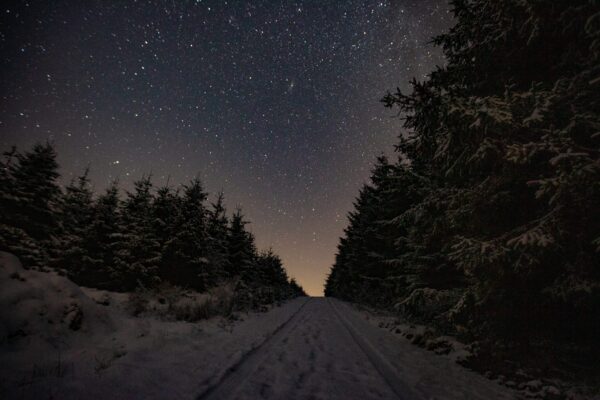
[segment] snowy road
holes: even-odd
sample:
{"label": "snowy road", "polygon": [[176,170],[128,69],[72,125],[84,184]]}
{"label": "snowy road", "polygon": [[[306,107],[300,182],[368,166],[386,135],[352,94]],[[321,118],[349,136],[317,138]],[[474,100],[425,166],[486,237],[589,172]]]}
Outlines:
{"label": "snowy road", "polygon": [[413,346],[403,339],[372,325],[347,304],[333,299],[323,298],[310,298],[293,315],[260,345],[245,355],[223,375],[221,379],[198,396],[197,400],[230,399],[362,399],[515,399],[515,394],[443,358]]}
{"label": "snowy road", "polygon": [[[344,302],[327,298],[297,298],[263,312],[237,313],[229,318],[217,317],[193,323],[167,320],[151,315],[133,317],[128,310],[128,295],[81,288],[59,274],[22,269],[15,257],[0,253],[0,315],[0,333],[22,327],[21,335],[0,341],[0,399],[60,399],[64,400],[101,399],[190,399],[205,400],[262,399],[301,400],[436,399],[515,399],[514,393],[456,364],[450,359],[418,348],[403,338],[377,326],[372,317]],[[64,317],[65,309],[80,309],[83,321],[77,330],[72,329]],[[108,304],[95,299],[110,299]]]}

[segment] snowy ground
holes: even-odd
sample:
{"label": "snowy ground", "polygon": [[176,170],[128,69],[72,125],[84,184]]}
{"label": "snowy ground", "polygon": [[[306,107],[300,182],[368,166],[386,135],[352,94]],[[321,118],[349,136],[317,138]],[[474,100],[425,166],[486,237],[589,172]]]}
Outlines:
{"label": "snowy ground", "polygon": [[[5,253],[0,253],[0,398],[5,399],[193,399],[221,376],[227,369],[260,343],[296,312],[306,299],[297,299],[264,313],[239,314],[241,321],[230,321],[223,318],[213,318],[199,323],[169,322],[150,317],[131,317],[123,308],[126,295],[106,293],[80,288],[65,278],[52,273],[44,273],[22,269],[15,258]],[[97,304],[92,298],[108,297],[113,301],[107,306]]]}
{"label": "snowy ground", "polygon": [[[266,313],[242,314],[242,320],[234,321],[215,318],[198,323],[170,322],[151,317],[131,317],[124,310],[118,296],[83,290],[66,279],[55,274],[23,270],[12,256],[0,252],[0,398],[49,399],[178,399],[433,399],[514,399],[514,393],[443,358],[414,346],[404,339],[372,325],[355,309],[340,301],[320,298],[298,298]],[[95,301],[109,296],[109,305],[101,305]]]}
{"label": "snowy ground", "polygon": [[[430,354],[436,354],[437,359],[444,359],[453,363],[468,364],[468,358],[472,355],[469,347],[450,336],[441,336],[431,329],[423,325],[418,325],[399,319],[397,315],[391,315],[385,312],[366,308],[362,306],[356,306],[355,314],[365,322],[383,329],[389,333],[398,336],[402,340],[420,348],[429,350]],[[496,383],[516,391],[518,397],[529,399],[600,400],[600,396],[595,389],[580,382],[567,382],[556,378],[534,377],[527,373],[514,362],[515,368],[510,376],[505,376],[488,370],[483,374]],[[511,376],[520,378],[512,381]]]}
{"label": "snowy ground", "polygon": [[216,385],[201,395],[198,399],[345,399],[515,399],[516,394],[476,374],[468,371],[448,360],[413,346],[409,342],[368,323],[349,305],[333,299],[313,298],[262,346],[249,354]]}

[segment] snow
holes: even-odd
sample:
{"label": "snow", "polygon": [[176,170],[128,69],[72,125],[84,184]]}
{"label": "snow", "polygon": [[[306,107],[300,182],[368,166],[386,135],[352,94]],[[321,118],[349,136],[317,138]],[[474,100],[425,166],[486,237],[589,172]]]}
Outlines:
{"label": "snow", "polygon": [[451,356],[441,356],[411,344],[408,340],[378,327],[374,322],[366,318],[364,313],[343,302],[335,301],[335,305],[348,320],[356,331],[361,333],[361,337],[372,345],[392,366],[396,372],[397,379],[401,379],[411,391],[401,398],[414,399],[514,399],[519,397],[515,392],[462,367],[455,362],[454,358],[465,351],[459,347]]}
{"label": "snow", "polygon": [[237,314],[237,320],[217,317],[195,323],[165,320],[162,315],[143,314],[134,318],[127,310],[127,295],[80,288],[66,278],[54,273],[24,270],[16,258],[6,253],[0,253],[0,320],[2,327],[0,345],[0,397],[4,399],[83,399],[145,398],[150,399],[250,399],[263,398],[286,399],[515,399],[515,392],[458,365],[452,360],[417,347],[405,339],[373,325],[361,312],[344,302],[327,298],[298,298],[264,313]]}
{"label": "snow", "polygon": [[365,321],[358,311],[346,303],[331,298],[312,298],[279,330],[260,347],[248,355],[214,386],[199,396],[198,400],[235,399],[327,399],[332,400],[371,399],[515,399],[514,392],[463,368],[453,362],[414,346],[405,340]]}
{"label": "snow", "polygon": [[[355,312],[356,317],[360,320],[387,333],[393,333],[402,341],[420,350],[427,349],[429,354],[419,361],[432,356],[431,362],[437,361],[446,368],[454,369],[458,365],[463,365],[472,355],[472,348],[462,343],[452,336],[440,336],[427,326],[409,323],[387,313],[377,311],[360,306]],[[517,369],[514,375],[531,379],[518,382],[508,379],[502,375],[494,375],[490,370],[485,373],[486,380],[496,376],[490,382],[510,388],[515,398],[586,400],[600,400],[597,389],[584,385],[567,382],[554,378],[533,379],[523,369]],[[479,398],[466,391],[464,398]],[[466,371],[470,374],[476,374],[478,382],[483,376],[476,372]],[[476,384],[486,386],[485,382]],[[448,384],[448,388],[452,388],[453,384]],[[449,367],[448,363],[457,365]],[[454,398],[442,396],[441,398]]]}
{"label": "snow", "polygon": [[[0,398],[39,399],[49,398],[72,399],[100,399],[133,398],[161,399],[194,398],[227,371],[227,369],[288,319],[303,303],[306,299],[295,299],[266,313],[238,314],[239,322],[218,317],[196,323],[168,321],[154,316],[132,317],[126,310],[127,295],[80,288],[69,280],[53,272],[47,273],[23,269],[16,257],[0,251]],[[73,323],[77,314],[81,315],[79,327]]]}

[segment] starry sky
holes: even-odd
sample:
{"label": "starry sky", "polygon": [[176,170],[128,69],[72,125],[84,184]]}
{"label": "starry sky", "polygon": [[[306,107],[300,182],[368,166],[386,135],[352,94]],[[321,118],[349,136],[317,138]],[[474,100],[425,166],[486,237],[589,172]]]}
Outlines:
{"label": "starry sky", "polygon": [[224,190],[229,210],[241,205],[260,248],[271,247],[281,256],[288,271],[311,295],[322,295],[324,279],[334,261],[335,249],[360,186],[367,181],[375,157],[383,152],[393,156],[393,145],[401,131],[401,121],[378,102],[388,89],[407,89],[410,78],[422,79],[444,61],[440,50],[429,44],[430,38],[450,28],[452,20],[446,0],[337,1],[206,1],[70,1],[4,2],[0,9],[0,148],[3,152],[13,145],[25,150],[38,141],[52,140],[57,148],[63,184],[90,165],[92,182],[98,193],[117,176],[124,190],[144,174],[152,173],[156,185],[185,183],[198,174],[211,194]]}

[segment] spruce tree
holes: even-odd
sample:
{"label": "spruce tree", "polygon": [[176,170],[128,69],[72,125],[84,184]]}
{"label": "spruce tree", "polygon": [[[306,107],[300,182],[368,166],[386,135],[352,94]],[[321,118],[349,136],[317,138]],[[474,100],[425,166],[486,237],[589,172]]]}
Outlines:
{"label": "spruce tree", "polygon": [[155,196],[150,176],[134,182],[134,189],[121,201],[117,182],[112,182],[105,192],[94,200],[88,170],[68,184],[63,192],[55,182],[58,177],[56,155],[51,145],[35,145],[32,150],[21,155],[13,148],[0,163],[0,247],[19,256],[27,267],[45,268],[49,265],[64,272],[76,283],[85,286],[114,291],[131,291],[137,288],[154,286],[162,280],[199,291],[204,291],[227,280],[236,280],[236,298],[245,300],[245,307],[253,307],[303,294],[302,289],[294,281],[289,282],[280,258],[271,251],[257,253],[254,237],[245,227],[248,223],[239,209],[228,219],[221,192],[209,211],[205,206],[207,196],[198,177],[183,187],[181,192],[172,190],[168,185],[158,189]]}
{"label": "spruce tree", "polygon": [[131,290],[139,286],[145,286],[157,283],[160,258],[160,244],[153,228],[152,207],[153,201],[151,176],[148,176],[134,182],[134,192],[127,192],[127,197],[122,204],[120,238],[114,264],[115,271],[119,274],[123,290]]}
{"label": "spruce tree", "polygon": [[56,152],[50,143],[34,145],[32,150],[21,154],[14,150],[5,154],[7,158],[2,167],[2,173],[1,180],[8,185],[2,188],[1,235],[0,240],[2,247],[21,257],[25,267],[45,268],[49,261],[49,249],[53,248],[60,225],[57,216],[57,210],[61,192],[56,181],[59,176],[57,171]]}
{"label": "spruce tree", "polygon": [[81,245],[81,263],[73,263],[67,271],[72,280],[84,286],[94,287],[103,289],[123,291],[121,284],[121,275],[116,266],[116,253],[120,244],[121,217],[118,185],[117,181],[113,181],[103,194],[94,201],[90,224],[83,230]]}
{"label": "spruce tree", "polygon": [[267,251],[263,251],[258,254],[256,261],[256,270],[253,278],[262,285],[281,288],[285,287],[288,282],[288,278],[280,257],[274,253],[272,249],[268,249]]}
{"label": "spruce tree", "polygon": [[209,286],[213,273],[209,264],[208,255],[207,213],[204,203],[207,197],[199,178],[195,178],[187,185],[183,185],[183,195],[179,204],[178,218],[173,238],[165,244],[164,261],[167,265],[165,269],[166,279],[172,283],[178,285],[193,288],[200,291],[204,290]]}
{"label": "spruce tree", "polygon": [[158,271],[158,277],[162,280],[168,279],[170,264],[167,256],[167,247],[176,234],[178,227],[180,205],[181,199],[178,192],[169,187],[168,184],[159,188],[156,195],[153,200],[151,222],[154,236],[158,242],[158,246],[160,251],[160,259]]}
{"label": "spruce tree", "polygon": [[295,279],[296,278],[291,278],[289,282],[290,292],[291,290],[291,296],[289,297],[296,297],[307,296],[307,295],[303,288],[299,285]]}
{"label": "spruce tree", "polygon": [[56,268],[69,271],[78,268],[83,261],[83,257],[90,257],[84,245],[86,232],[92,220],[93,212],[93,194],[91,188],[89,177],[89,168],[86,168],[83,174],[76,179],[73,179],[65,189],[62,198],[60,212],[61,229],[58,247],[59,252],[54,262]]}
{"label": "spruce tree", "polygon": [[[600,310],[599,246],[600,242],[600,180],[598,136],[600,98],[597,87],[599,9],[593,0],[576,3],[556,2],[549,5],[533,1],[454,0],[455,27],[433,40],[443,48],[448,64],[432,73],[425,82],[412,81],[412,93],[394,92],[383,98],[385,105],[401,112],[405,130],[397,146],[403,161],[396,166],[391,185],[379,193],[367,187],[361,192],[326,285],[326,294],[361,300],[361,292],[376,293],[359,280],[373,269],[387,265],[386,280],[398,275],[397,303],[403,304],[425,293],[433,294],[422,302],[441,305],[444,292],[463,294],[437,310],[435,323],[452,323],[463,332],[480,337],[490,334],[525,343],[531,338],[561,339],[599,335],[600,326],[589,317]],[[384,231],[369,223],[375,216],[369,211],[373,198],[383,199],[379,207],[393,211],[383,217]],[[382,265],[372,255],[384,255]]]}
{"label": "spruce tree", "polygon": [[227,271],[229,270],[228,235],[228,220],[224,203],[224,196],[221,191],[217,196],[216,202],[212,203],[212,207],[208,214],[207,231],[209,243],[209,248],[208,257],[214,273],[210,280],[211,286],[226,278]]}
{"label": "spruce tree", "polygon": [[256,261],[257,252],[253,235],[245,229],[245,225],[249,223],[244,219],[244,217],[240,208],[238,208],[232,216],[229,227],[228,244],[229,263],[228,277],[239,277],[245,282],[251,281],[252,277],[252,270]]}
{"label": "spruce tree", "polygon": [[372,172],[371,183],[362,188],[354,205],[355,209],[348,215],[349,225],[344,232],[344,236],[341,240],[332,273],[328,278],[326,290],[328,294],[354,301],[366,302],[375,305],[390,301],[390,297],[396,289],[397,268],[390,260],[395,257],[397,227],[388,221],[398,209],[397,193],[393,189],[398,183],[396,177],[397,168],[388,161],[386,157],[380,155]]}

